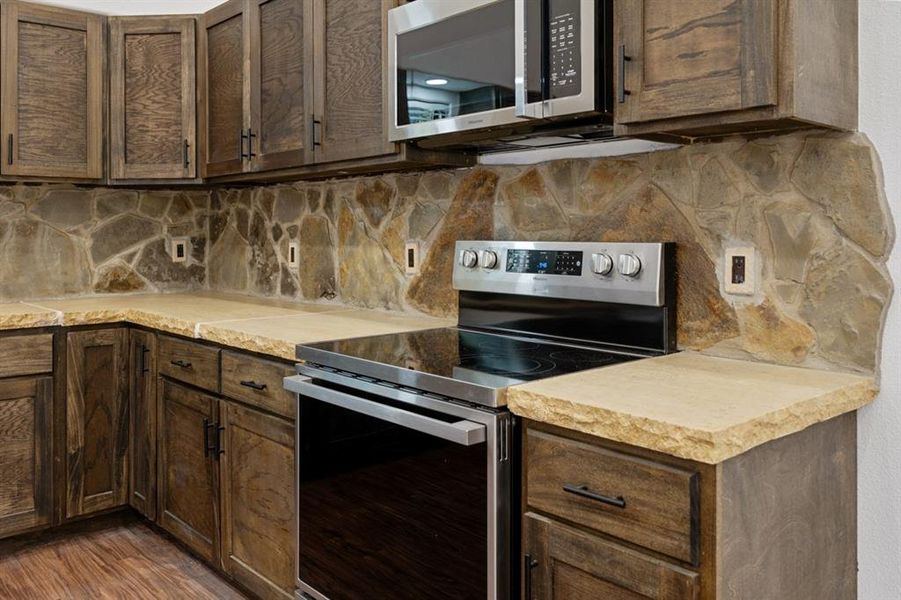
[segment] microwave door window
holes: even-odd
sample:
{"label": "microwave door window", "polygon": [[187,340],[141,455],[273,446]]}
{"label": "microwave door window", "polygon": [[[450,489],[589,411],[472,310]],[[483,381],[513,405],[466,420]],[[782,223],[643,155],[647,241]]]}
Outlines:
{"label": "microwave door window", "polygon": [[398,91],[398,125],[410,125],[514,106],[514,0],[503,0],[498,2],[445,19],[434,24],[397,35]]}

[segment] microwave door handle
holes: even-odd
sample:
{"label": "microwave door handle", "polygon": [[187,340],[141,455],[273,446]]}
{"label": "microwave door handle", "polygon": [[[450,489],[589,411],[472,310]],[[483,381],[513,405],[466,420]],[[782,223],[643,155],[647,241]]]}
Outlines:
{"label": "microwave door handle", "polygon": [[527,32],[526,5],[527,0],[514,0],[514,29],[515,75],[514,80],[515,114],[516,118],[531,119],[539,118],[543,116],[540,112],[544,105],[540,102],[537,106],[528,104],[527,57]]}
{"label": "microwave door handle", "polygon": [[300,376],[286,377],[283,383],[286,389],[297,394],[331,404],[342,408],[424,433],[436,437],[465,446],[473,446],[486,441],[486,429],[485,425],[466,420],[462,420],[451,423],[362,398],[311,383],[309,378]]}

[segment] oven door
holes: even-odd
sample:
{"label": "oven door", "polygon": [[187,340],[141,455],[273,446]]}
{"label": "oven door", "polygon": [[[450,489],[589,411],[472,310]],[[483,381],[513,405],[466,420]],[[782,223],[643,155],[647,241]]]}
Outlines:
{"label": "oven door", "polygon": [[598,1],[604,7],[612,6],[612,0],[418,0],[389,11],[388,32],[390,139],[396,141],[516,124],[523,120],[574,116],[608,111],[608,78],[605,57],[612,52],[612,41],[607,40],[611,17],[605,7],[598,13]]}
{"label": "oven door", "polygon": [[472,409],[395,388],[302,366],[303,375],[286,379],[286,387],[298,394],[297,433],[297,565],[299,598],[354,600],[365,598],[390,598],[398,600],[508,598],[509,592],[510,513],[509,456],[499,456],[498,429],[509,427],[509,414]]}

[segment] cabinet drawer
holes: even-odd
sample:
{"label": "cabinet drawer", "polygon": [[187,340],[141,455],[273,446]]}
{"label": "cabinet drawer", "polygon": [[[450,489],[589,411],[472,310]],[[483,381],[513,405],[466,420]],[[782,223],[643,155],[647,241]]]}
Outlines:
{"label": "cabinet drawer", "polygon": [[219,392],[219,350],[211,347],[192,342],[170,337],[160,337],[158,353],[159,357],[159,373],[210,391]]}
{"label": "cabinet drawer", "polygon": [[33,374],[50,373],[53,369],[53,338],[52,334],[9,336],[0,338],[0,377],[9,377]]}
{"label": "cabinet drawer", "polygon": [[294,418],[296,411],[294,395],[283,388],[283,378],[295,374],[294,366],[266,360],[235,352],[226,351],[222,352],[222,394],[236,400],[242,401],[289,418]]}
{"label": "cabinet drawer", "polygon": [[696,472],[666,465],[545,432],[529,429],[526,440],[526,496],[529,507],[605,533],[689,563],[698,564],[698,542],[699,480]]}

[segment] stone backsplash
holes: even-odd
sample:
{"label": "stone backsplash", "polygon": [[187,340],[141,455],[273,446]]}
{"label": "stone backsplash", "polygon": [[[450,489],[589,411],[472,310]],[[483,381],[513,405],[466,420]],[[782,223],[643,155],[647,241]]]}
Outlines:
{"label": "stone backsplash", "polygon": [[[0,301],[5,301],[101,293],[171,291],[203,288],[206,283],[206,247],[209,192],[140,191],[105,188],[87,188],[58,185],[22,185],[0,186]],[[192,247],[187,262],[174,264],[169,257],[167,239],[182,236],[191,237]]]}
{"label": "stone backsplash", "polygon": [[[895,235],[883,193],[879,160],[865,136],[815,132],[751,140],[735,139],[628,158],[564,160],[526,167],[480,168],[213,191],[210,201],[207,277],[211,289],[319,301],[333,300],[368,307],[420,311],[438,316],[454,316],[456,295],[450,287],[454,242],[459,239],[620,240],[675,241],[679,244],[679,347],[782,363],[872,371],[877,363],[881,332],[893,285],[884,264]],[[724,248],[735,245],[754,245],[759,256],[759,293],[754,297],[728,296],[721,287]],[[409,276],[403,270],[404,241],[420,240],[423,260],[420,274]],[[130,268],[150,286],[160,279],[140,268],[145,249],[137,256],[126,254],[114,261]],[[292,239],[300,243],[301,269],[296,273],[287,268],[287,248]]]}

